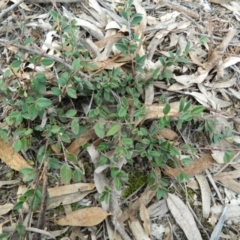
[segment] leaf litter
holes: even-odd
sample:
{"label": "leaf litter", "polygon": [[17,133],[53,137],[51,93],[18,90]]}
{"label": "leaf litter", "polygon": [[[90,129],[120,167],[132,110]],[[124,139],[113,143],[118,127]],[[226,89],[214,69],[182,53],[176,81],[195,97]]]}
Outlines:
{"label": "leaf litter", "polygon": [[[143,15],[143,20],[136,30],[145,41],[144,45],[139,44],[138,51],[139,56],[147,55],[148,65],[158,67],[154,60],[159,53],[169,58],[168,51],[179,47],[183,50],[189,42],[196,51],[188,53],[192,62],[182,66],[173,66],[170,70],[174,73],[173,78],[176,82],[169,82],[166,86],[155,82],[145,90],[146,118],[140,121],[139,126],[148,120],[160,119],[164,116],[163,105],[153,104],[156,91],[178,94],[190,96],[214,114],[219,115],[236,117],[229,107],[235,106],[240,97],[238,92],[239,68],[239,32],[240,6],[238,2],[225,0],[210,0],[211,5],[199,0],[198,5],[193,1],[176,4],[165,1],[161,4],[157,1],[141,1],[134,0],[135,11]],[[124,2],[112,3],[92,0],[84,1],[86,5],[80,11],[76,4],[70,5],[66,1],[31,0],[24,2],[10,1],[21,9],[18,14],[24,13],[26,18],[27,35],[41,38],[40,45],[35,49],[39,55],[44,51],[48,51],[48,55],[61,63],[61,48],[56,31],[51,31],[51,21],[47,10],[57,6],[55,2],[61,2],[66,5],[61,9],[63,15],[70,20],[75,20],[77,25],[81,30],[81,34],[90,37],[81,38],[81,43],[91,52],[92,62],[97,67],[97,71],[123,67],[132,59],[120,56],[114,45],[119,40],[123,38],[128,29],[120,26],[123,20],[112,8],[111,3],[117,9]],[[121,192],[114,190],[109,204],[102,203],[102,208],[92,207],[71,212],[64,217],[56,221],[59,225],[76,226],[93,226],[99,224],[107,218],[107,231],[111,239],[131,239],[122,225],[128,220],[131,231],[136,239],[150,239],[151,231],[151,221],[156,218],[163,224],[166,237],[176,234],[172,226],[169,231],[168,221],[161,221],[165,217],[160,215],[163,209],[170,218],[171,224],[177,223],[184,233],[187,239],[203,239],[191,212],[183,200],[183,194],[175,193],[170,193],[165,203],[155,200],[151,203],[155,192],[146,188],[143,193],[138,196],[140,200],[135,200],[127,206],[126,210],[121,212]],[[201,191],[194,194],[201,202],[202,208],[200,217],[209,218],[209,222],[215,227],[210,239],[217,239],[222,233],[223,223],[228,225],[230,220],[236,223],[239,218],[239,162],[238,158],[233,155],[228,164],[225,165],[223,149],[232,145],[222,141],[211,149],[211,153],[203,154],[186,167],[170,168],[165,168],[165,172],[174,178],[183,172],[197,179]],[[48,209],[81,201],[93,191],[95,186],[99,195],[110,184],[104,172],[105,168],[95,171],[92,183],[66,185],[49,188],[50,200]],[[5,38],[8,29],[14,30],[15,26],[9,23],[15,14],[10,8],[11,4],[0,3],[1,14],[0,19],[3,19],[0,26],[1,34],[0,42],[3,47],[1,55],[1,72],[6,71],[12,54],[18,52],[21,46],[13,45],[11,41]],[[11,169],[18,171],[25,167],[32,168],[26,159],[30,159],[25,155],[16,153],[10,145],[1,140],[0,156],[3,166],[7,165]],[[50,67],[34,66],[29,64],[22,67],[22,74],[15,76],[21,79],[29,79],[37,73],[42,72],[50,82],[54,75],[52,71],[53,63]],[[83,145],[96,138],[94,131],[90,130],[70,144],[67,150],[76,156],[80,153],[80,149]],[[86,149],[96,170],[99,156],[94,144]],[[176,141],[178,133],[166,129],[159,133],[160,137]],[[216,19],[205,18],[203,23],[199,18],[199,10],[204,13],[211,12]],[[1,215],[6,215],[14,205],[8,203],[4,203]],[[178,117],[178,101],[170,110],[169,116]],[[227,238],[237,239],[237,232],[230,230],[225,234]],[[229,198],[228,194],[223,194],[224,198],[219,194],[230,190],[235,194],[228,207]],[[200,45],[199,40],[201,35],[208,35],[210,41]],[[33,3],[44,3],[44,8],[38,13]],[[0,187],[13,184],[18,184],[18,178],[11,183],[5,179]],[[126,214],[123,219],[123,214],[132,210],[139,218]],[[213,187],[220,199],[210,192],[210,183]],[[123,159],[118,163],[120,168],[125,165],[127,159]],[[94,74],[95,69],[89,68],[84,71]],[[24,58],[28,59],[30,53],[27,49]],[[230,16],[232,28],[229,28],[230,23],[226,15]],[[36,28],[40,29],[41,34],[36,35]],[[218,18],[217,11],[222,15],[222,19]],[[212,180],[207,181],[207,174]],[[59,236],[66,233],[58,232]],[[44,33],[46,39],[41,39]],[[177,235],[182,232],[174,226],[178,230]],[[202,5],[205,10],[198,8]],[[5,231],[3,226],[0,231]],[[222,133],[227,130],[221,129]],[[235,138],[239,137],[236,132]],[[57,149],[53,147],[58,155]]]}

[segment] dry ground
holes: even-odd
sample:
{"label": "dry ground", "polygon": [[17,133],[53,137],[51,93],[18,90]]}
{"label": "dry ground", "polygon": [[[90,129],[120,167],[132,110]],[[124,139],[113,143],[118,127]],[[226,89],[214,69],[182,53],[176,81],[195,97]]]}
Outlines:
{"label": "dry ground", "polygon": [[[162,56],[169,57],[168,51],[174,52],[178,49],[184,49],[189,41],[194,51],[189,52],[189,62],[172,68],[173,75],[170,81],[154,81],[151,90],[146,89],[144,102],[149,105],[155,104],[161,95],[169,102],[179,102],[180,97],[186,97],[205,107],[212,118],[218,120],[215,130],[220,132],[230,129],[233,134],[230,141],[223,140],[213,146],[207,137],[193,132],[194,126],[188,124],[181,133],[168,129],[161,136],[171,139],[178,139],[180,143],[195,143],[198,150],[197,160],[183,170],[190,176],[190,181],[179,184],[175,179],[181,169],[166,168],[164,172],[171,181],[170,192],[167,199],[159,201],[155,198],[155,194],[144,185],[137,191],[124,200],[112,190],[113,194],[110,206],[98,202],[98,193],[102,186],[98,179],[93,174],[94,148],[78,153],[80,165],[85,165],[85,175],[81,183],[62,184],[57,171],[48,172],[48,180],[44,181],[44,167],[36,164],[36,149],[15,153],[10,145],[0,141],[0,177],[0,233],[9,233],[8,239],[20,239],[15,227],[22,223],[26,228],[26,236],[21,239],[138,239],[187,239],[191,240],[204,239],[240,239],[240,160],[239,156],[240,132],[239,118],[240,56],[240,1],[212,0],[203,4],[201,0],[171,1],[146,0],[134,2],[133,9],[144,15],[143,22],[135,28],[144,40],[138,54],[147,55],[146,68],[156,66],[158,57]],[[63,61],[61,50],[53,52],[58,41],[58,30],[49,14],[50,10],[54,9],[68,18],[78,19],[78,35],[81,43],[92,52],[92,60],[98,67],[100,71],[118,67],[123,69],[131,60],[119,61],[114,56],[113,45],[127,33],[118,23],[117,12],[125,1],[86,0],[75,3],[65,0],[29,0],[19,4],[15,1],[2,0],[0,6],[0,79],[17,54],[23,51],[26,55],[41,54],[45,51]],[[35,187],[39,184],[47,186],[50,197],[48,208],[42,208],[38,211],[32,211],[31,206],[25,206],[20,212],[12,210],[19,196],[29,187]],[[22,175],[18,172],[20,168],[29,164],[41,172],[37,181],[26,184],[22,180]],[[26,81],[36,69],[23,68],[11,81],[21,80]],[[26,37],[35,37],[33,48],[24,47],[22,39]],[[78,215],[71,215],[73,210],[85,206],[96,207]],[[224,163],[223,157],[226,149],[235,150],[228,164]],[[134,168],[147,173],[148,167],[142,162],[129,169],[130,173]],[[1,118],[1,127],[5,128],[4,121],[8,114],[0,104]],[[45,71],[51,82],[57,77],[52,67]],[[81,137],[87,141],[97,139],[93,132]],[[161,118],[154,109],[146,119]],[[63,223],[55,221],[67,215],[67,220]],[[7,97],[0,91],[1,103]],[[113,215],[109,216],[105,210],[109,210]],[[88,105],[90,99],[84,99]],[[118,213],[118,221],[114,220]],[[90,27],[85,22],[92,23]],[[83,144],[79,142],[78,149]],[[84,218],[87,223],[82,223]],[[43,228],[39,234],[39,228]]]}

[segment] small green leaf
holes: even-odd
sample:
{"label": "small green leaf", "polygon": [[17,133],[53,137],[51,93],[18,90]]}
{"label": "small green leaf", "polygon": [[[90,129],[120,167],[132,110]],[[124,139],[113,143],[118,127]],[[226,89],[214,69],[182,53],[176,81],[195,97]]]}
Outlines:
{"label": "small green leaf", "polygon": [[22,147],[20,148],[24,151],[27,151],[29,147],[29,141],[25,136],[21,138]]}
{"label": "small green leaf", "polygon": [[74,117],[77,113],[77,111],[73,109],[71,109],[69,110],[65,113],[66,118],[67,117]]}
{"label": "small green leaf", "polygon": [[182,114],[179,119],[183,121],[187,121],[191,120],[191,114],[188,112],[186,112]]}
{"label": "small green leaf", "polygon": [[53,133],[58,133],[61,129],[58,125],[54,125],[50,127],[52,128],[49,130]]}
{"label": "small green leaf", "polygon": [[234,153],[233,150],[226,150],[224,156],[224,162],[227,163],[230,161],[233,156]]}
{"label": "small green leaf", "polygon": [[129,19],[128,14],[125,10],[124,12],[124,10],[120,10],[119,12],[122,17],[126,20],[128,21],[128,17]]}
{"label": "small green leaf", "polygon": [[70,161],[74,163],[78,163],[77,156],[76,155],[71,153],[67,151],[66,151],[65,155],[66,153],[66,158]]}
{"label": "small green leaf", "polygon": [[116,134],[119,130],[121,128],[119,124],[112,124],[108,131],[107,130],[106,136],[112,136]]}
{"label": "small green leaf", "polygon": [[115,178],[114,180],[114,184],[117,190],[120,191],[122,187],[122,183],[120,179],[119,178]]}
{"label": "small green leaf", "polygon": [[34,193],[34,189],[29,189],[20,197],[26,198],[33,195]]}
{"label": "small green leaf", "polygon": [[76,99],[77,98],[76,89],[72,87],[68,87],[70,88],[67,88],[67,93],[69,97]]}
{"label": "small green leaf", "polygon": [[[14,205],[13,210],[17,210],[22,209],[24,202],[18,202]],[[0,239],[1,239],[1,238],[0,237]]]}
{"label": "small green leaf", "polygon": [[111,163],[110,162],[108,158],[104,156],[101,156],[98,162],[98,165],[101,166],[107,164]]}
{"label": "small green leaf", "polygon": [[38,98],[36,102],[36,105],[42,108],[46,108],[51,106],[52,105],[52,101],[49,99],[42,97],[43,98]]}
{"label": "small green leaf", "polygon": [[16,140],[13,144],[13,148],[16,152],[20,152],[18,151],[22,150],[22,143],[20,139]]}
{"label": "small green leaf", "polygon": [[163,111],[164,114],[166,115],[170,112],[171,108],[170,104],[168,103],[167,103],[164,108]]}
{"label": "small green leaf", "polygon": [[194,116],[201,114],[199,113],[203,112],[204,108],[204,106],[200,106],[202,105],[198,106],[197,106],[192,109],[191,110],[192,115],[196,115]]}
{"label": "small green leaf", "polygon": [[181,161],[182,166],[186,166],[193,161],[192,160],[191,158],[183,158]]}
{"label": "small green leaf", "polygon": [[36,178],[37,174],[36,170],[35,170],[31,168],[23,168],[19,171],[23,174],[23,181],[26,182],[32,180]]}
{"label": "small green leaf", "polygon": [[105,135],[105,131],[104,126],[101,122],[97,122],[94,126],[94,129],[96,134],[99,138],[103,138]]}
{"label": "small green leaf", "polygon": [[23,224],[19,224],[16,226],[16,230],[17,230],[19,235],[22,236],[26,235],[25,234],[25,226]]}
{"label": "small green leaf", "polygon": [[71,125],[71,129],[73,133],[73,134],[78,135],[80,127],[79,126],[79,120],[76,118],[72,120]]}
{"label": "small green leaf", "polygon": [[123,107],[121,107],[118,112],[118,116],[121,117],[125,117],[127,113],[127,109]]}
{"label": "small green leaf", "polygon": [[38,111],[35,106],[36,105],[31,105],[28,109],[28,113],[29,115],[31,120],[34,120],[38,115]]}
{"label": "small green leaf", "polygon": [[43,66],[49,66],[53,64],[55,62],[51,59],[47,58],[42,58],[44,59],[40,59],[42,60],[40,61]]}
{"label": "small green leaf", "polygon": [[58,87],[52,87],[51,90],[54,95],[59,96],[63,93],[62,92]]}
{"label": "small green leaf", "polygon": [[144,144],[147,145],[148,145],[152,142],[148,139],[144,138],[140,141]]}
{"label": "small green leaf", "polygon": [[73,70],[76,71],[80,69],[81,65],[80,59],[78,58],[76,59],[74,59],[74,61],[72,63]]}
{"label": "small green leaf", "polygon": [[132,145],[133,144],[133,140],[130,138],[126,138],[122,139],[122,141],[123,145],[128,146],[128,145]]}
{"label": "small green leaf", "polygon": [[184,98],[181,98],[179,105],[179,112],[182,112],[184,108],[185,102]]}
{"label": "small green leaf", "polygon": [[192,103],[192,100],[189,100],[185,105],[183,111],[184,112],[186,112],[190,107]]}
{"label": "small green leaf", "polygon": [[16,68],[20,67],[21,63],[22,63],[21,60],[15,60],[11,63],[11,67]]}
{"label": "small green leaf", "polygon": [[189,59],[185,57],[179,57],[177,60],[177,62],[184,63],[188,63],[189,61]]}
{"label": "small green leaf", "polygon": [[137,25],[141,22],[143,18],[142,14],[136,13],[135,13],[132,18],[131,23],[130,22],[131,27],[133,27]]}
{"label": "small green leaf", "polygon": [[70,143],[71,141],[70,137],[66,134],[64,133],[60,133],[59,135],[61,140],[66,143]]}
{"label": "small green leaf", "polygon": [[81,182],[83,175],[82,171],[79,169],[75,169],[73,172],[73,180],[76,182]]}
{"label": "small green leaf", "polygon": [[26,136],[30,135],[30,134],[34,131],[30,128],[28,129],[24,132],[25,137]]}
{"label": "small green leaf", "polygon": [[116,43],[115,46],[119,51],[123,52],[127,52],[128,50],[128,49],[124,44],[120,43]]}
{"label": "small green leaf", "polygon": [[69,184],[71,180],[72,176],[72,171],[70,167],[66,164],[65,164],[61,167],[60,171],[60,175],[61,179],[64,184]]}
{"label": "small green leaf", "polygon": [[165,70],[163,73],[163,77],[167,79],[169,79],[173,77],[173,75],[172,71],[168,70]]}
{"label": "small green leaf", "polygon": [[48,167],[51,169],[59,169],[60,168],[60,164],[58,159],[54,158],[49,158],[48,161]]}

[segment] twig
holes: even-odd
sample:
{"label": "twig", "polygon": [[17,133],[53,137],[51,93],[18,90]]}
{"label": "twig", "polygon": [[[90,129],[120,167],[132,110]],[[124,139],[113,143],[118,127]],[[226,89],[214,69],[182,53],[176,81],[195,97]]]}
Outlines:
{"label": "twig", "polygon": [[[55,0],[56,3],[78,3],[83,0]],[[26,2],[32,3],[30,2],[37,3],[52,3],[52,0],[26,0]]]}
{"label": "twig", "polygon": [[2,13],[0,15],[0,21],[2,19],[4,15],[11,11],[18,6],[23,2],[25,1],[23,0],[19,0],[18,2],[12,5],[6,9],[2,11]]}
{"label": "twig", "polygon": [[36,228],[30,227],[26,227],[25,230],[27,231],[39,233],[50,237],[51,239],[55,239],[55,237],[50,233],[44,230],[41,230]]}
{"label": "twig", "polygon": [[193,18],[198,19],[199,19],[199,14],[198,14],[195,12],[184,7],[180,6],[170,3],[167,2],[165,3],[168,8],[175,10],[179,12],[186,13],[184,14],[188,15]]}
{"label": "twig", "polygon": [[[45,214],[47,206],[47,179],[48,181],[47,172],[47,163],[46,159],[44,164],[43,171],[43,182],[42,193],[42,197],[40,209],[38,221],[37,226],[38,229],[44,229],[45,225]],[[41,240],[41,233],[36,233],[34,237],[34,239],[39,240]]]}
{"label": "twig", "polygon": [[[14,46],[25,51],[30,53],[35,54],[46,57],[47,58],[54,60],[54,61],[59,63],[66,67],[68,69],[74,71],[73,67],[69,64],[65,62],[64,61],[63,59],[56,57],[40,51],[18,44],[12,42],[4,39],[0,39],[0,44],[5,45],[5,44]],[[88,79],[90,79],[90,76],[87,75],[80,71],[76,72],[82,77]]]}

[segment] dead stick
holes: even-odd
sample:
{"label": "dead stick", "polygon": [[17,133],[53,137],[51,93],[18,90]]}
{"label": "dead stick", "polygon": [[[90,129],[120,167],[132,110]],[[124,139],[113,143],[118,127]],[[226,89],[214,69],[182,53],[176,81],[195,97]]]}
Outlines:
{"label": "dead stick", "polygon": [[[43,171],[43,182],[42,193],[42,197],[40,209],[38,221],[37,226],[38,229],[44,229],[45,227],[45,216],[47,205],[47,183],[48,179],[47,174],[47,163],[46,159],[44,164]],[[34,239],[39,240],[41,240],[41,233],[36,233]]]}
{"label": "dead stick", "polygon": [[11,11],[23,2],[25,0],[19,0],[18,2],[12,5],[6,9],[2,11],[2,13],[0,15],[0,19],[6,14]]}
{"label": "dead stick", "polygon": [[165,3],[168,8],[175,10],[179,12],[185,13],[187,15],[193,18],[198,19],[199,19],[199,14],[198,14],[195,12],[184,7],[180,6],[170,3]]}
{"label": "dead stick", "polygon": [[[5,45],[11,45],[16,47],[27,52],[41,56],[43,56],[47,58],[49,58],[61,64],[67,68],[68,69],[73,71],[73,67],[69,64],[64,61],[64,60],[51,55],[45,53],[34,49],[29,48],[25,46],[20,45],[4,39],[0,39],[0,44]],[[76,72],[82,77],[87,79],[91,78],[89,76],[80,71]]]}

